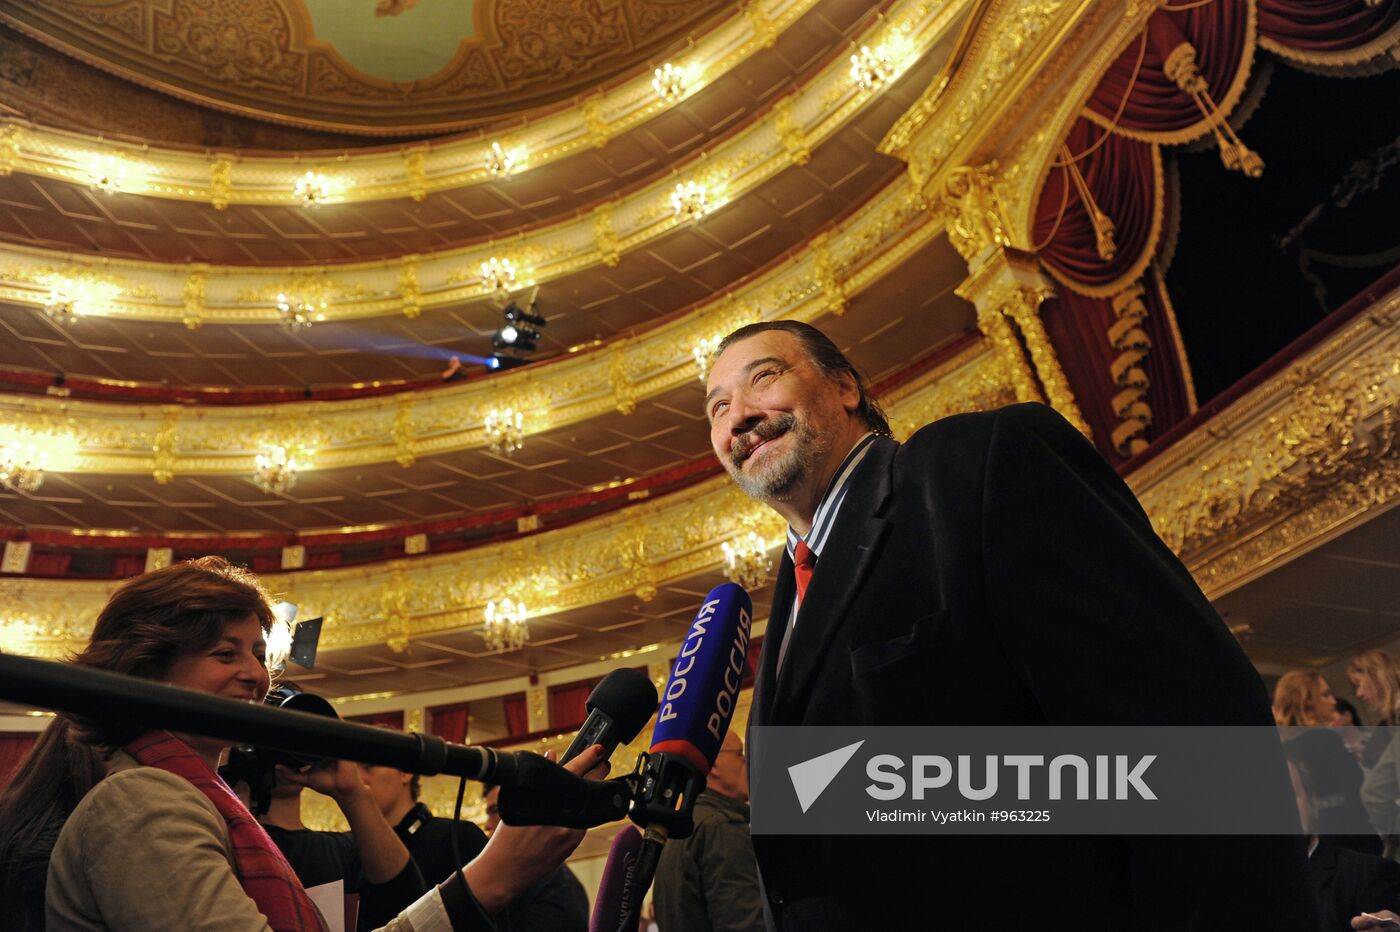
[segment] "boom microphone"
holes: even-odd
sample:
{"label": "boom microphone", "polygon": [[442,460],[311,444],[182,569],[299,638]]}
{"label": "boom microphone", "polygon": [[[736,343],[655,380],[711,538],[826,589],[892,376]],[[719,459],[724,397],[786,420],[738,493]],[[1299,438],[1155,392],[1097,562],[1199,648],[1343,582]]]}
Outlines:
{"label": "boom microphone", "polygon": [[505,752],[450,744],[433,735],[409,734],[183,689],[109,671],[0,653],[0,699],[98,719],[122,721],[148,728],[191,733],[290,752],[382,765],[420,774],[445,774],[504,785],[524,784],[569,800],[584,800],[591,794],[588,782],[534,752]]}
{"label": "boom microphone", "polygon": [[636,867],[621,909],[617,929],[629,928],[639,915],[641,900],[654,875],[661,850],[669,837],[684,838],[693,832],[693,807],[727,733],[743,677],[751,631],[751,599],[742,587],[728,582],[710,591],[690,628],[664,692],[638,792],[628,817],[645,831]]}
{"label": "boom microphone", "polygon": [[632,741],[646,724],[657,707],[658,695],[655,687],[646,675],[632,668],[620,668],[609,673],[594,688],[585,702],[589,715],[578,733],[561,758],[559,763],[567,763],[592,744],[602,744],[604,759],[609,758],[618,746]]}
{"label": "boom microphone", "polygon": [[642,834],[634,827],[628,824],[614,837],[603,872],[589,926],[589,932],[637,932],[638,921],[632,921],[628,927],[622,929],[618,924],[623,904],[628,897],[629,888],[635,883],[634,872],[638,854],[642,844]]}

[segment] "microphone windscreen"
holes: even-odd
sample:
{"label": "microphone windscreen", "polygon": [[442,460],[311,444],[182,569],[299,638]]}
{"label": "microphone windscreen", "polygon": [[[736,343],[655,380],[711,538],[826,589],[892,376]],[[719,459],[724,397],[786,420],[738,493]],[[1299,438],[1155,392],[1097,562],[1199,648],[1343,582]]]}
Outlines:
{"label": "microphone windscreen", "polygon": [[653,753],[668,752],[683,758],[703,775],[708,774],[727,732],[743,677],[751,631],[751,599],[742,587],[729,582],[710,591],[686,635],[660,704],[651,749]]}
{"label": "microphone windscreen", "polygon": [[[633,881],[632,874],[642,842],[642,833],[632,825],[625,825],[613,839],[603,872],[589,926],[589,932],[619,932],[617,926],[625,896],[629,886]],[[638,928],[638,921],[633,921],[628,929],[620,932],[630,932]],[[639,917],[639,911],[633,915]]]}
{"label": "microphone windscreen", "polygon": [[614,724],[615,736],[622,745],[635,739],[657,708],[658,694],[655,686],[645,674],[633,668],[621,668],[611,672],[598,683],[589,695],[586,705],[588,711],[598,710],[609,716]]}

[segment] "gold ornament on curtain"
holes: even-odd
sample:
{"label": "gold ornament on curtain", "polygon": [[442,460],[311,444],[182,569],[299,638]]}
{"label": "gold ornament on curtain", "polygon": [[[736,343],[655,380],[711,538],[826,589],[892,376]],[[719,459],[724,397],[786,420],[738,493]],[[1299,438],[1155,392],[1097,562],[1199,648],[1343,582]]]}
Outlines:
{"label": "gold ornament on curtain", "polygon": [[1174,49],[1164,63],[1164,72],[1184,92],[1190,96],[1205,118],[1219,146],[1223,163],[1228,170],[1240,170],[1249,177],[1256,178],[1262,176],[1264,165],[1262,158],[1245,145],[1225,118],[1212,98],[1205,80],[1197,68],[1195,47],[1184,41]]}
{"label": "gold ornament on curtain", "polygon": [[1071,155],[1067,146],[1061,145],[1061,159],[1068,177],[1078,193],[1095,232],[1097,254],[1104,261],[1111,261],[1116,254],[1117,247],[1114,239],[1116,228],[1110,217],[1097,205],[1079,168],[1075,157]]}
{"label": "gold ornament on curtain", "polygon": [[1110,401],[1116,416],[1122,421],[1113,431],[1112,440],[1117,451],[1124,456],[1136,455],[1148,446],[1145,435],[1153,420],[1152,410],[1146,401],[1150,380],[1141,364],[1152,347],[1151,339],[1141,325],[1149,315],[1143,299],[1144,289],[1139,280],[1112,298],[1112,307],[1118,319],[1108,328],[1109,343],[1120,353],[1110,364],[1110,373],[1114,383],[1121,389]]}

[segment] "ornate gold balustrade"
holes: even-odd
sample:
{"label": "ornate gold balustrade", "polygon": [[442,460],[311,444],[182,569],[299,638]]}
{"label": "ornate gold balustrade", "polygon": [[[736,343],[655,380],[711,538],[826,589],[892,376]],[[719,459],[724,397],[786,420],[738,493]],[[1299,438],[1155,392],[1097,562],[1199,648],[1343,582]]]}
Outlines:
{"label": "ornate gold balustrade", "polygon": [[[137,320],[182,321],[187,325],[279,323],[278,293],[323,303],[316,320],[341,320],[397,314],[416,318],[423,310],[490,296],[497,290],[482,266],[493,258],[513,264],[519,288],[599,266],[616,264],[621,254],[654,240],[691,221],[671,204],[676,183],[693,181],[707,188],[710,211],[741,197],[790,166],[806,163],[812,149],[834,136],[854,116],[878,97],[881,87],[865,91],[851,80],[849,61],[838,59],[749,127],[685,166],[682,174],[661,179],[591,212],[507,239],[429,254],[324,267],[258,268],[120,260],[92,261],[90,257],[8,245],[0,246],[0,300],[43,307],[58,281],[73,289],[116,291],[117,297],[88,303],[84,314]],[[937,45],[965,9],[965,0],[937,3],[926,0],[898,0],[878,31],[901,35],[910,52],[896,60],[895,78]]]}
{"label": "ornate gold balustrade", "polygon": [[344,188],[332,202],[354,203],[408,197],[421,201],[426,195],[493,180],[486,164],[494,142],[505,152],[524,152],[527,158],[515,173],[534,170],[587,148],[599,147],[647,122],[671,106],[693,97],[719,77],[777,41],[779,35],[815,6],[817,0],[756,0],[672,60],[689,79],[686,93],[672,102],[661,99],[653,87],[650,72],[549,113],[493,138],[476,136],[361,152],[310,152],[281,155],[245,155],[233,152],[199,152],[171,147],[125,144],[92,135],[9,121],[0,124],[0,175],[11,171],[90,185],[94,160],[108,157],[121,160],[132,179],[122,191],[133,195],[206,202],[221,210],[231,204],[299,206],[293,184],[308,170],[323,172]]}
{"label": "ornate gold balustrade", "polygon": [[484,446],[486,412],[507,407],[526,412],[525,435],[567,425],[614,410],[631,412],[639,401],[666,392],[696,378],[694,346],[752,321],[787,317],[810,321],[828,312],[843,312],[847,300],[934,239],[942,226],[902,176],[837,228],[812,241],[785,263],[745,286],[671,322],[598,350],[564,357],[537,370],[504,372],[492,378],[418,394],[403,393],[360,400],[231,407],[200,407],[106,404],[24,395],[0,395],[0,424],[54,440],[48,467],[56,472],[149,473],[164,481],[181,474],[251,474],[258,451],[276,444],[302,450],[308,468],[329,468],[396,461],[411,464],[416,457]]}

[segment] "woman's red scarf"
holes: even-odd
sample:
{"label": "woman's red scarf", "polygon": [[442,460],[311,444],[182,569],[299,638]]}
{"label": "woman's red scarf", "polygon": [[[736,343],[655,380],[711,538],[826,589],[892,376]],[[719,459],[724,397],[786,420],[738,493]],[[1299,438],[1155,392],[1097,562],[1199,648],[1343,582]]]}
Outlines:
{"label": "woman's red scarf", "polygon": [[161,769],[186,779],[207,797],[227,823],[234,859],[235,872],[243,889],[267,918],[270,926],[277,932],[324,932],[324,926],[318,912],[281,852],[263,828],[226,784],[184,743],[167,731],[153,731],[143,735],[125,746],[124,750],[142,764]]}

